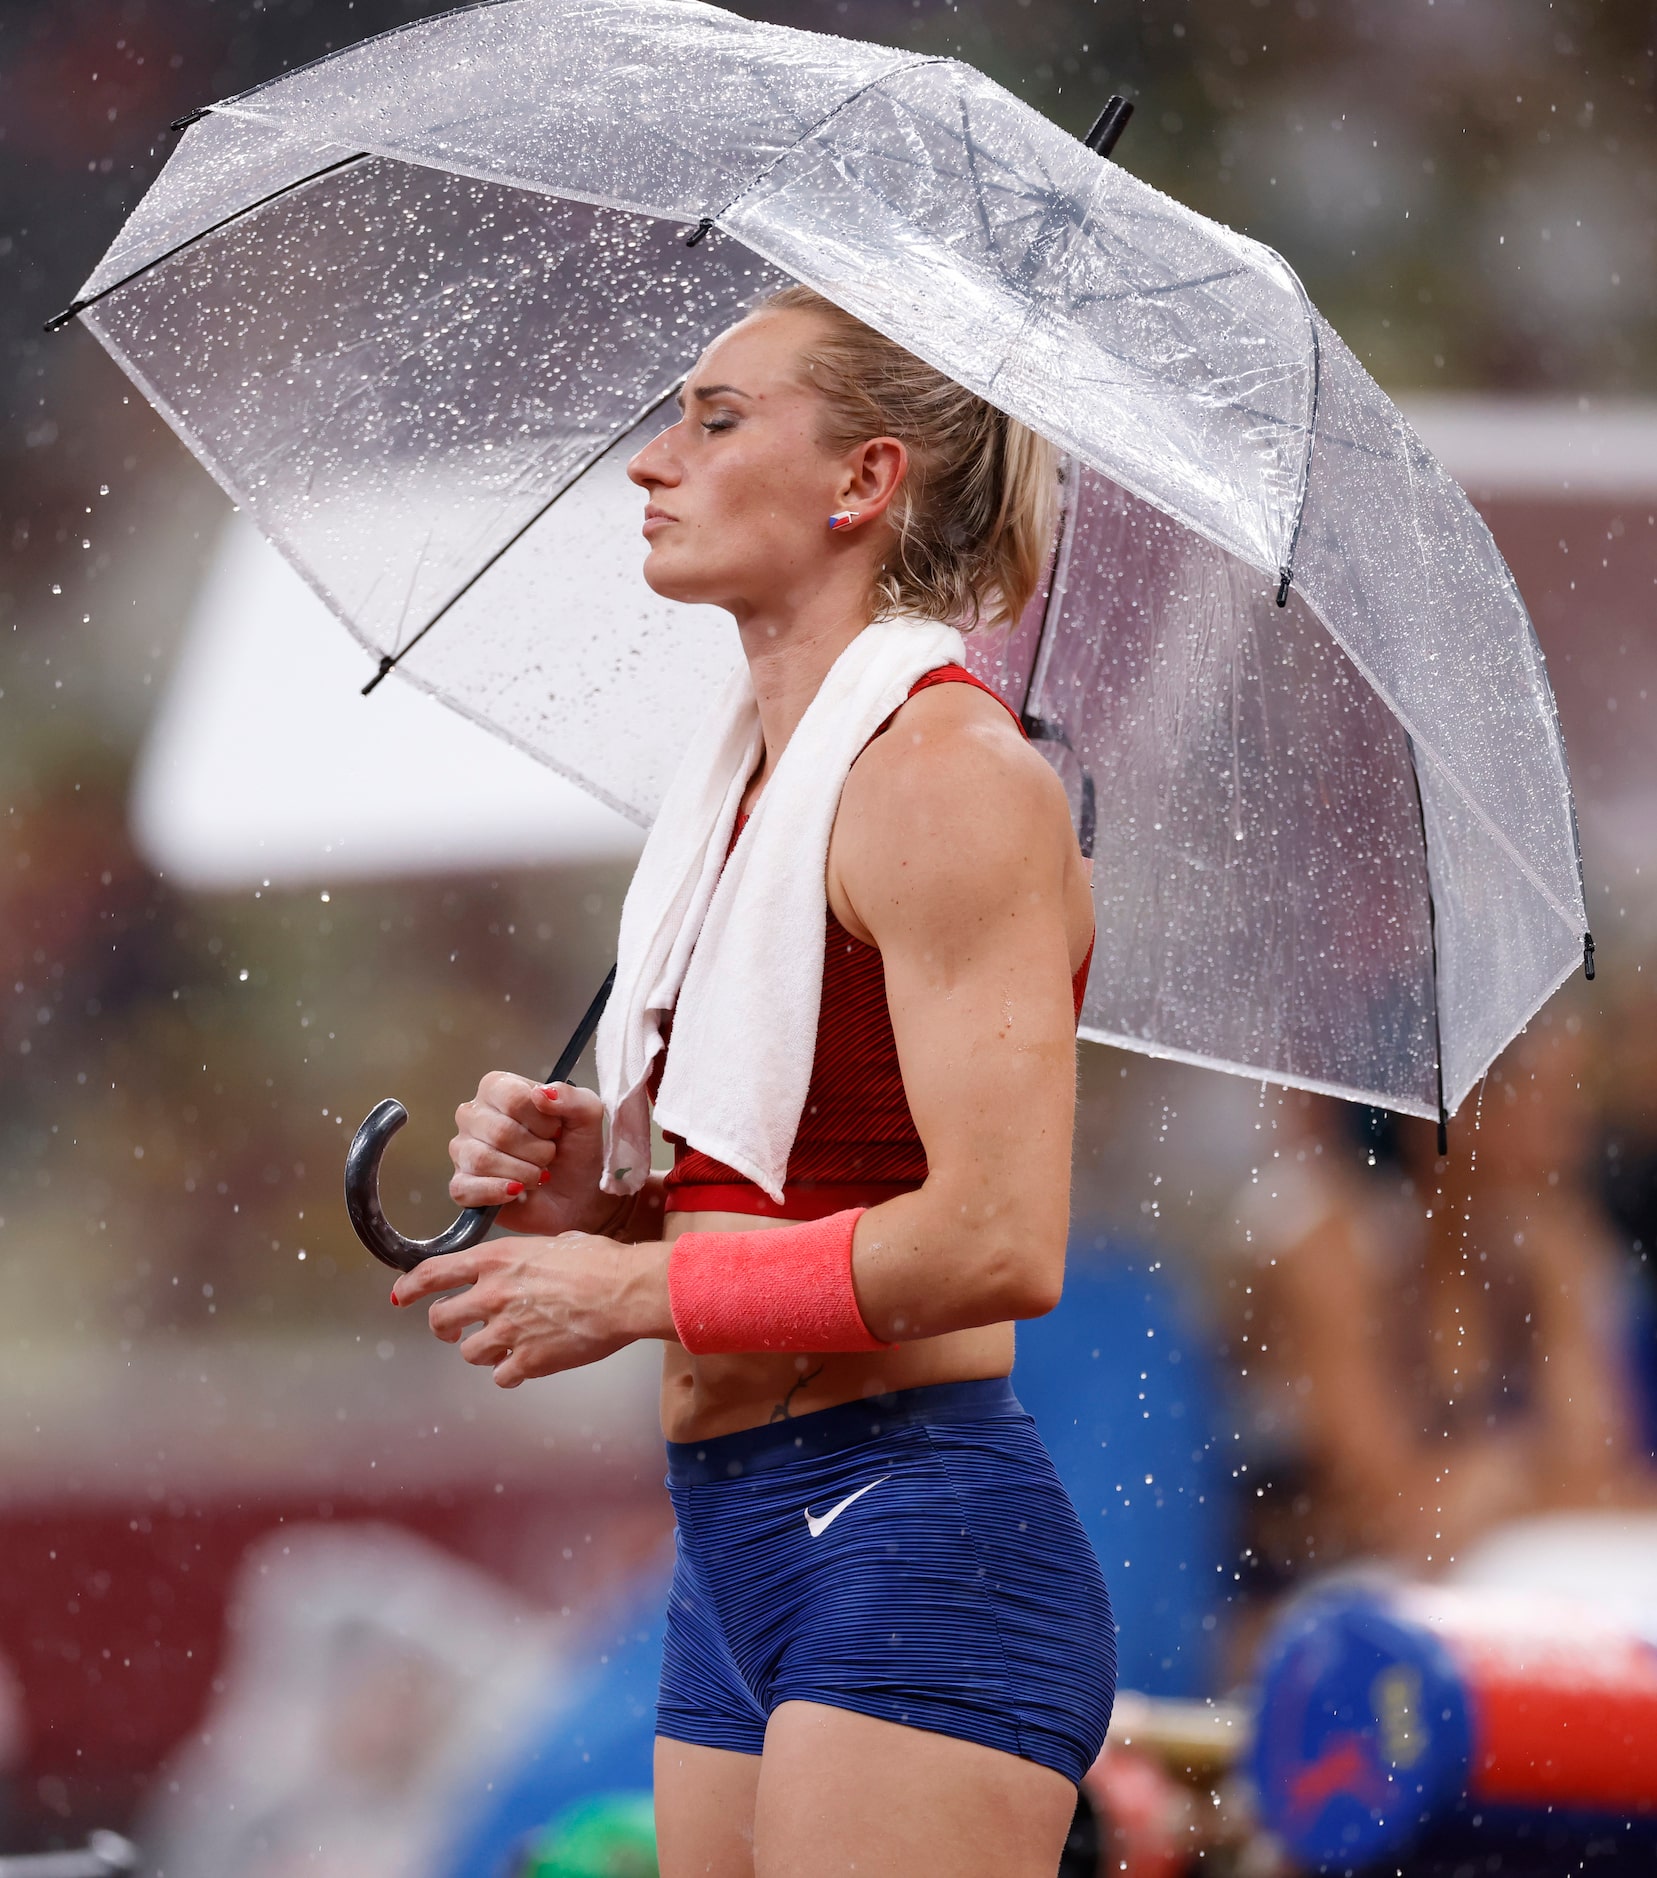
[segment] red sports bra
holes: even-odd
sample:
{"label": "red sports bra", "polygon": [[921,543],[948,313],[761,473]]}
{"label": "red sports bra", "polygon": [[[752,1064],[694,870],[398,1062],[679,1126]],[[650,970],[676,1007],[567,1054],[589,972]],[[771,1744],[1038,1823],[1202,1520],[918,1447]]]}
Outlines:
{"label": "red sports bra", "polygon": [[[799,1220],[820,1218],[850,1207],[868,1207],[923,1185],[928,1171],[924,1150],[906,1098],[888,1006],[882,959],[878,948],[859,942],[827,911],[821,1003],[814,1060],[803,1112],[790,1156],[780,1205],[737,1171],[671,1136],[676,1160],[665,1181],[667,1212],[718,1211]],[[965,682],[998,696],[963,667],[948,664],[921,677],[908,696],[938,683]],[[1093,950],[1092,943],[1072,982],[1078,1022]],[[653,1068],[650,1086],[653,1099],[665,1066],[667,1038]],[[731,845],[747,819],[740,817]]]}

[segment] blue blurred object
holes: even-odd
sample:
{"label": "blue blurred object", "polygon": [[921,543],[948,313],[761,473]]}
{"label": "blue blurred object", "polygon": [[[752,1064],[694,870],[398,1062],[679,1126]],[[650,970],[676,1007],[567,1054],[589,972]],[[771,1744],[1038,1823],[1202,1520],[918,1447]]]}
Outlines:
{"label": "blue blurred object", "polygon": [[1118,1626],[1118,1684],[1152,1694],[1188,1697],[1212,1692],[1219,1621],[1234,1565],[1234,1496],[1220,1440],[1219,1392],[1207,1346],[1192,1330],[1177,1286],[1154,1253],[1130,1242],[1109,1241],[1084,1228],[1072,1240],[1062,1302],[1048,1317],[1020,1324],[1014,1388],[1036,1424],[1080,1513],[1107,1577]]}
{"label": "blue blurred object", "polygon": [[1556,1878],[1568,1871],[1650,1874],[1657,1866],[1657,1658],[1647,1637],[1573,1600],[1556,1601],[1350,1579],[1329,1581],[1294,1600],[1279,1614],[1263,1649],[1250,1769],[1261,1824],[1279,1839],[1298,1869],[1341,1877],[1378,1871],[1499,1872],[1512,1878]]}
{"label": "blue blurred object", "polygon": [[1337,1587],[1308,1594],[1285,1611],[1268,1642],[1261,1668],[1260,1706],[1251,1766],[1264,1825],[1281,1837],[1294,1856],[1319,1872],[1362,1869],[1384,1855],[1402,1856],[1428,1821],[1453,1809],[1463,1794],[1470,1766],[1472,1729],[1462,1680],[1446,1648],[1423,1626],[1403,1621],[1375,1590]]}
{"label": "blue blurred object", "polygon": [[517,1761],[497,1770],[488,1788],[458,1822],[449,1853],[433,1867],[441,1878],[500,1878],[512,1869],[527,1838],[570,1807],[596,1794],[652,1788],[655,1702],[660,1675],[666,1607],[673,1555],[670,1544],[653,1565],[626,1585],[619,1600],[590,1630],[587,1656],[553,1692],[537,1721],[527,1730]]}

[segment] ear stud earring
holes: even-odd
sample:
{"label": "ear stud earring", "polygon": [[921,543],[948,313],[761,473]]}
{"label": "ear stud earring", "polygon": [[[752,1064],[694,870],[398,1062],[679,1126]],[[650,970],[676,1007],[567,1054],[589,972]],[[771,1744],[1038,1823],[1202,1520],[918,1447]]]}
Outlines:
{"label": "ear stud earring", "polygon": [[858,518],[860,512],[847,510],[831,514],[828,524],[831,531],[848,526]]}

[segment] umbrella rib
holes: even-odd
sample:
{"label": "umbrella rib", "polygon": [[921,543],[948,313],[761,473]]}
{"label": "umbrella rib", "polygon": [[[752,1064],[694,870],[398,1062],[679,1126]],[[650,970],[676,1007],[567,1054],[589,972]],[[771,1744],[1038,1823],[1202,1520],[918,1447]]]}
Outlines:
{"label": "umbrella rib", "polygon": [[1422,840],[1422,851],[1427,898],[1430,973],[1433,1025],[1439,1154],[1446,1154],[1448,1114],[1445,1103],[1440,1008],[1436,912],[1424,801],[1419,779],[1414,738],[1406,731],[1405,736]]}
{"label": "umbrella rib", "polygon": [[1130,287],[1110,292],[1076,294],[1073,305],[1097,304],[1115,305],[1141,299],[1152,299],[1202,288],[1240,277],[1244,271],[1236,266],[1186,278],[1165,280],[1160,283],[1136,283]]}
{"label": "umbrella rib", "polygon": [[722,222],[735,206],[755,189],[804,144],[819,133],[836,116],[870,91],[905,73],[925,66],[948,64],[954,62],[943,57],[931,56],[914,58],[891,67],[845,96],[766,165],[713,216],[704,218],[686,245],[695,245],[708,230]]}
{"label": "umbrella rib", "polygon": [[[991,184],[979,161],[987,155],[992,161],[998,160],[993,149],[979,142],[972,131],[966,98],[959,99],[961,143],[974,206],[986,249],[995,259],[996,270],[1005,286],[1030,298],[1035,262],[1045,242],[1064,225],[1062,219],[1054,215],[1054,194],[1050,177],[1043,173],[1046,186],[1040,198],[1042,206],[1029,208],[1023,216],[1010,218],[1009,225],[1034,220],[1038,225],[1028,244],[1019,278],[1001,261],[1001,247],[990,222],[986,196]],[[1028,303],[1019,333],[1009,345],[991,380],[992,385],[1035,316],[1035,306]]]}
{"label": "umbrella rib", "polygon": [[[362,688],[362,695],[368,696],[402,660],[478,582],[513,547],[609,452],[616,440],[613,436],[591,454],[493,553],[489,555],[403,646],[394,653],[382,653],[377,671]],[[682,377],[664,392],[638,410],[623,431],[624,436],[662,406],[684,382]]]}
{"label": "umbrella rib", "polygon": [[1414,749],[1423,750],[1469,813],[1475,817],[1493,841],[1505,852],[1519,873],[1570,931],[1579,931],[1581,922],[1560,900],[1461,777],[1452,763],[1416,730],[1410,712],[1361,651],[1328,621],[1313,601],[1313,609],[1326,630],[1411,739]]}
{"label": "umbrella rib", "polygon": [[[1584,896],[1584,918],[1579,922],[1561,903],[1550,887],[1545,883],[1481,802],[1463,782],[1451,764],[1430,743],[1426,748],[1431,759],[1444,774],[1460,799],[1507,854],[1524,877],[1567,927],[1573,931],[1587,922]],[[1320,619],[1357,669],[1400,723],[1409,742],[1412,774],[1416,773],[1417,736],[1400,701],[1345,636],[1337,632],[1319,612]],[[1521,617],[1525,620],[1533,647],[1540,658],[1540,645],[1511,573],[1507,570],[1508,589]],[[1570,807],[1571,829],[1580,893],[1582,880],[1581,854],[1577,833],[1574,799],[1570,794],[1568,774],[1566,770],[1566,791]],[[1564,747],[1551,685],[1546,683],[1544,666],[1544,680],[1555,732],[1555,745],[1564,766]],[[1337,436],[1336,441],[1380,458],[1382,452],[1371,450],[1356,439]],[[1310,476],[1311,434],[1309,429],[1306,471]],[[1279,604],[1285,604],[1286,596],[1280,588]],[[1591,935],[1585,934],[1585,956]],[[1298,541],[1299,519],[1298,515],[1294,539]],[[1303,490],[1300,507],[1304,510],[1305,495]],[[1315,339],[1316,325],[1314,316],[1312,327]]]}
{"label": "umbrella rib", "polygon": [[187,238],[96,293],[77,300],[45,323],[44,331],[55,331],[108,295],[129,284],[203,239],[276,200],[326,176],[367,159],[369,152],[357,151],[284,185],[245,205]]}
{"label": "umbrella rib", "polygon": [[1066,500],[1061,508],[1052,570],[1019,714],[1021,722],[1032,742],[1053,742],[1074,757],[1080,776],[1077,839],[1084,858],[1092,864],[1097,839],[1097,800],[1095,780],[1060,721],[1034,713],[1030,705],[1045,677],[1051,646],[1049,627],[1055,617],[1055,608],[1062,609],[1077,514],[1080,505],[1082,468],[1079,458],[1069,457],[1069,474]]}
{"label": "umbrella rib", "polygon": [[[960,136],[967,178],[972,188],[975,213],[987,249],[994,252],[998,245],[989,224],[985,195],[991,185],[981,170],[979,159],[987,155],[994,161],[996,152],[979,143],[973,135],[966,105],[962,99],[958,125],[947,124],[937,113],[917,112],[919,116],[941,131]],[[1161,297],[1214,285],[1236,277],[1244,270],[1234,266],[1213,270],[1207,273],[1138,287],[1134,291],[1142,296]],[[1314,391],[1312,419],[1304,426],[1294,419],[1286,419],[1271,412],[1245,408],[1245,413],[1275,426],[1306,430],[1309,438],[1311,422],[1315,422],[1316,398]],[[1069,303],[1071,310],[1084,305],[1114,305],[1129,297],[1125,292],[1091,293],[1074,296]],[[1040,224],[1030,246],[1039,248],[1045,233],[1055,226],[1049,207],[1028,209],[1021,220],[1036,220]],[[1309,461],[1310,442],[1303,465],[1295,531],[1298,540],[1299,510],[1303,506]],[[1019,341],[1016,337],[990,381],[992,388]],[[1016,288],[1020,285],[1003,265],[996,269],[1005,285]],[[1314,325],[1312,332],[1315,385],[1318,341]],[[1018,339],[1028,330],[1034,316],[1031,309],[1020,328]],[[1126,360],[1127,355],[1108,347],[1100,347],[1105,354]],[[894,74],[889,72],[862,89],[867,91]],[[1304,307],[1306,302],[1304,291],[1296,277],[1295,285]],[[941,60],[923,60],[916,63],[946,63]],[[862,92],[849,96],[838,110]],[[756,181],[769,173],[773,163]],[[826,116],[816,128],[828,121]]]}
{"label": "umbrella rib", "polygon": [[[418,585],[420,572],[428,555],[436,525],[428,526],[424,540],[411,572],[409,582],[393,639],[394,646],[401,635]],[[393,656],[400,657],[402,652],[398,651]]]}
{"label": "umbrella rib", "polygon": [[1284,266],[1294,284],[1305,316],[1310,339],[1312,376],[1308,412],[1305,427],[1306,440],[1294,517],[1284,562],[1280,569],[1276,602],[1279,607],[1286,607],[1293,576],[1294,560],[1300,537],[1309,488],[1321,386],[1321,344],[1315,313],[1297,273],[1284,262]]}
{"label": "umbrella rib", "polygon": [[972,200],[987,253],[995,260],[997,271],[1006,287],[1015,285],[1002,263],[984,199],[985,182],[979,172],[975,142],[971,129],[966,101],[963,97],[958,100],[960,117],[960,134],[965,164],[972,190]]}
{"label": "umbrella rib", "polygon": [[1060,511],[1053,566],[1039,630],[1021,703],[1020,717],[1027,724],[1033,700],[1045,678],[1050,649],[1048,630],[1056,615],[1062,613],[1072,547],[1082,496],[1083,465],[1073,453],[1066,461],[1065,494]]}
{"label": "umbrella rib", "polygon": [[[1584,973],[1590,980],[1594,975],[1592,934],[1587,929],[1586,886],[1574,792],[1570,786],[1569,763],[1554,690],[1546,669],[1546,660],[1533,622],[1506,561],[1498,554],[1497,558],[1511,602],[1524,623],[1528,642],[1535,659],[1554,734],[1553,740],[1564,778],[1569,815],[1571,843],[1576,865],[1577,882],[1583,910]],[[1401,453],[1413,494],[1415,463],[1406,446]],[[1417,511],[1415,525],[1419,544],[1421,531]],[[1422,543],[1422,561],[1425,566],[1428,558]]]}

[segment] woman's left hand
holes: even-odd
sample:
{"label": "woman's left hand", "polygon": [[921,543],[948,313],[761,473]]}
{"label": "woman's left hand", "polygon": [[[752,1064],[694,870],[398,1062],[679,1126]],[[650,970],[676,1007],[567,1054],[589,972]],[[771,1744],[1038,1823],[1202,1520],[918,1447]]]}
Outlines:
{"label": "woman's left hand", "polygon": [[390,1298],[400,1308],[436,1296],[428,1315],[432,1333],[445,1342],[457,1343],[466,1362],[493,1368],[496,1385],[511,1389],[525,1380],[587,1365],[642,1337],[673,1337],[665,1244],[623,1245],[607,1238],[572,1232],[549,1238],[521,1237],[484,1242],[467,1250],[428,1259],[398,1279]]}

